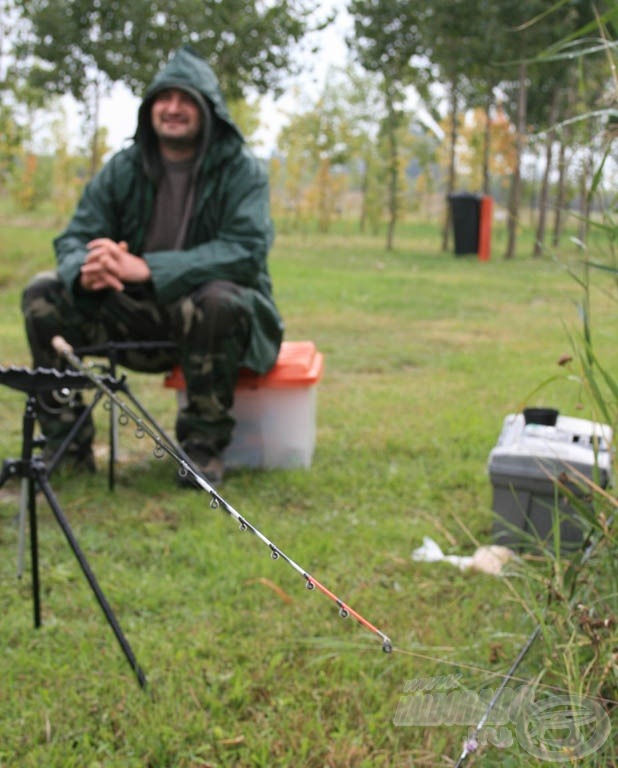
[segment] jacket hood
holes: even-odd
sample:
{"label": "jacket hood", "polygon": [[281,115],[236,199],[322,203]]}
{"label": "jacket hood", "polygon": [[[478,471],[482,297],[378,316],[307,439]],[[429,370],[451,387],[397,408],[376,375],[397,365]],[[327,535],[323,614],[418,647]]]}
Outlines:
{"label": "jacket hood", "polygon": [[190,94],[198,104],[202,112],[202,134],[195,165],[196,172],[208,147],[222,134],[234,133],[239,141],[244,142],[242,134],[231,118],[217,78],[209,64],[188,47],[184,46],[174,53],[148,86],[139,109],[135,140],[140,146],[144,169],[148,176],[157,178],[161,171],[161,165],[157,139],[151,124],[150,108],[156,95],[163,90],[170,88],[178,88]]}

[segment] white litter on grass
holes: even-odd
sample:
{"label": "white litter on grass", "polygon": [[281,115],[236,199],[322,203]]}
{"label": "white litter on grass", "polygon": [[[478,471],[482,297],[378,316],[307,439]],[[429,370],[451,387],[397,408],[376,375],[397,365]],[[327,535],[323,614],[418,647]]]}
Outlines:
{"label": "white litter on grass", "polygon": [[462,570],[471,570],[496,575],[500,574],[505,564],[515,556],[514,552],[506,547],[498,545],[487,545],[478,547],[472,556],[445,555],[437,543],[427,535],[423,540],[423,545],[412,552],[412,560],[419,562],[448,562],[458,567]]}

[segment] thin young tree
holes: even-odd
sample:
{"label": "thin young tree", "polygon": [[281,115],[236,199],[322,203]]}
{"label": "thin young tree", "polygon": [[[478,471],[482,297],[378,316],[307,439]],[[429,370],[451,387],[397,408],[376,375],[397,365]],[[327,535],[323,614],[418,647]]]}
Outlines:
{"label": "thin young tree", "polygon": [[404,0],[351,0],[348,7],[354,21],[354,36],[348,42],[355,56],[363,68],[377,76],[385,114],[383,125],[384,137],[388,148],[387,171],[387,200],[388,218],[386,248],[392,251],[397,222],[400,214],[401,202],[399,186],[400,150],[398,134],[403,123],[405,101],[408,89],[412,87],[423,90],[426,81],[422,72],[413,66],[413,58],[422,54],[421,22],[424,11],[420,5]]}

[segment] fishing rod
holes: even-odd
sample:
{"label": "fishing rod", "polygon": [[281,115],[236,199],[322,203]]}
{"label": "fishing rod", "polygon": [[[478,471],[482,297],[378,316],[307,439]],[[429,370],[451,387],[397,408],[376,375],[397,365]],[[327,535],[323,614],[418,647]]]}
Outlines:
{"label": "fishing rod", "polygon": [[481,732],[501,697],[507,685],[513,678],[517,670],[523,661],[533,645],[541,631],[541,625],[537,624],[529,635],[526,641],[520,650],[516,658],[502,680],[491,699],[469,738],[465,740],[462,752],[454,768],[461,768],[468,757],[478,749],[479,743],[478,739]]}
{"label": "fishing rod", "polygon": [[119,418],[123,424],[130,420],[136,424],[136,436],[140,438],[147,434],[154,443],[153,455],[157,458],[162,458],[167,454],[179,464],[181,476],[186,477],[190,475],[196,484],[211,497],[210,507],[214,509],[221,508],[237,522],[241,531],[253,533],[269,549],[273,560],[282,559],[304,578],[307,590],[316,589],[336,604],[341,618],[352,617],[362,626],[381,639],[383,652],[390,654],[393,650],[393,644],[388,636],[325,586],[297,563],[224,499],[207,480],[182,449],[176,444],[171,439],[130,393],[126,392],[137,412],[130,408],[113,390],[109,385],[77,356],[68,342],[60,336],[55,336],[52,340],[52,348],[75,369],[81,373],[121,411]]}

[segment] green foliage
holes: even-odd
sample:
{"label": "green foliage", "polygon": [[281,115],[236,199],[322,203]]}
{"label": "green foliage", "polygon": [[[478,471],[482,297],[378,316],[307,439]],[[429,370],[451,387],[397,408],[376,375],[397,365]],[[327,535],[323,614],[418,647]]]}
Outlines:
{"label": "green foliage", "polygon": [[399,0],[351,0],[347,7],[354,19],[354,37],[351,42],[362,65],[366,70],[380,74],[385,84],[385,88],[392,89],[392,100],[403,98],[404,87],[419,78],[419,71],[414,68],[413,60],[415,56],[421,57],[427,50],[427,41],[423,36],[423,21],[427,13],[427,9],[417,4]]}
{"label": "green foliage", "polygon": [[[568,466],[556,484],[575,515],[586,524],[589,536],[582,550],[568,557],[561,552],[559,532],[560,505],[557,495],[554,512],[554,547],[546,548],[541,562],[544,573],[535,568],[528,583],[527,606],[538,604],[538,585],[542,584],[547,601],[547,607],[538,613],[538,626],[542,639],[542,671],[538,678],[539,683],[569,692],[570,699],[580,701],[582,696],[596,702],[598,709],[591,733],[604,715],[609,733],[618,698],[618,667],[616,663],[616,616],[618,612],[618,572],[615,565],[618,540],[616,517],[618,506],[614,482],[606,482],[597,466],[587,476]],[[613,431],[612,455],[615,474],[618,419],[618,380],[613,373],[616,369],[602,348],[618,306],[618,262],[616,256],[617,223],[615,219],[616,191],[611,190],[607,201],[604,194],[598,198],[602,205],[599,217],[584,222],[598,236],[582,243],[583,259],[567,268],[580,292],[578,326],[567,326],[573,353],[560,361],[567,369],[568,379],[575,384],[596,421],[607,424]],[[589,200],[599,192],[614,137],[609,133],[601,136],[605,146],[588,191]],[[594,765],[614,765],[616,760],[615,744],[607,744],[594,755]],[[582,746],[586,737],[578,730],[563,745],[564,759]],[[611,63],[614,51],[606,44],[606,52]],[[614,73],[612,86],[615,94],[618,84]],[[598,443],[593,450],[601,451]]]}
{"label": "green foliage", "polygon": [[228,103],[228,109],[233,120],[238,127],[245,138],[250,142],[253,135],[260,127],[259,103],[255,102],[250,102],[244,99],[239,99]]}
{"label": "green foliage", "polygon": [[333,70],[320,98],[313,108],[293,117],[281,132],[278,143],[280,149],[286,158],[285,177],[283,184],[279,180],[280,194],[283,188],[288,209],[293,211],[297,222],[307,217],[317,220],[319,232],[328,232],[335,215],[342,210],[343,195],[346,191],[347,171],[358,159],[355,150],[359,145],[359,125],[349,108],[351,104],[342,71]]}
{"label": "green foliage", "polygon": [[55,93],[71,93],[80,100],[95,71],[101,73],[111,82],[122,81],[137,93],[143,90],[172,50],[189,43],[211,63],[230,98],[240,98],[249,84],[261,90],[277,89],[284,73],[293,67],[291,48],[307,30],[307,18],[311,5],[299,0],[282,4],[264,5],[253,0],[226,0],[225,4],[192,0],[153,2],[149,0],[118,1],[94,4],[88,0],[21,0],[17,4],[30,26],[16,51],[24,61],[24,55],[35,56],[36,65],[26,58],[30,80]]}
{"label": "green foliage", "polygon": [[[618,537],[615,524],[618,505],[614,482],[608,485],[594,466],[589,477],[568,469],[559,484],[565,499],[590,531],[587,547],[569,556],[561,554],[559,545],[545,550],[541,571],[537,566],[529,583],[528,605],[536,602],[540,583],[547,597],[547,606],[541,614],[543,666],[542,683],[568,690],[571,695],[588,697],[599,702],[611,717],[618,700],[618,668],[615,663],[616,624],[615,618],[618,613],[618,572],[615,565]],[[616,438],[618,431],[618,379],[614,376],[615,366],[601,349],[607,340],[608,326],[618,307],[618,266],[615,257],[607,264],[585,262],[569,271],[581,291],[578,324],[571,324],[568,333],[573,353],[562,361],[568,378],[579,391],[582,402],[588,404],[594,420],[609,425],[613,431],[614,469]],[[615,756],[610,746],[595,757],[595,764],[611,764]],[[559,521],[559,508],[556,504],[555,523]],[[599,293],[607,299],[599,303]]]}
{"label": "green foliage", "polygon": [[17,166],[22,149],[23,142],[25,138],[25,130],[13,119],[12,111],[4,105],[0,105],[0,188],[6,188],[7,183],[14,173]]}
{"label": "green foliage", "polygon": [[36,209],[39,204],[50,197],[51,187],[51,159],[37,156],[32,153],[27,153],[13,169],[9,186],[13,198],[17,205],[18,210],[31,212]]}

